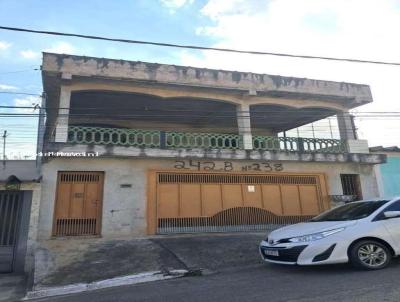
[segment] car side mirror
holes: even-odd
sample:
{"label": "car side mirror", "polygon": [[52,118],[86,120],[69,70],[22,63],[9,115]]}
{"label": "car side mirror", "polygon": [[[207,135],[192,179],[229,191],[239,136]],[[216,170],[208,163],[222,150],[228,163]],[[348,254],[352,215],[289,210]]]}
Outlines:
{"label": "car side mirror", "polygon": [[400,211],[387,211],[383,213],[385,218],[389,219],[391,218],[395,218],[399,217],[400,219]]}

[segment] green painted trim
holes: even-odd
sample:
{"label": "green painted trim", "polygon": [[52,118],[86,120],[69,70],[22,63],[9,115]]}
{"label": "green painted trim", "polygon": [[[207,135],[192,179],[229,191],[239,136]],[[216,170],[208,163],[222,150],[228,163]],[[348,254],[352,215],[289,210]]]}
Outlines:
{"label": "green painted trim", "polygon": [[160,132],[158,131],[139,130],[115,128],[90,127],[78,126],[70,126],[68,133],[68,142],[72,143],[89,144],[121,145],[143,147],[160,147]]}
{"label": "green painted trim", "polygon": [[257,136],[253,136],[253,148],[256,150],[266,150],[287,151],[292,152],[315,153],[347,153],[347,146],[345,140],[329,139],[307,138],[283,137]]}
{"label": "green painted trim", "polygon": [[[214,149],[227,149],[234,150],[243,149],[243,145],[242,136],[235,134],[207,133],[189,133],[165,131],[143,130],[120,128],[86,127],[87,126],[70,126],[68,133],[68,143],[89,144],[116,145],[141,147],[156,148],[191,148]],[[289,137],[253,136],[253,146],[254,150],[260,150],[314,153],[318,152],[327,153],[345,153],[347,149],[345,141],[332,139],[297,138]]]}
{"label": "green painted trim", "polygon": [[242,145],[240,136],[235,134],[204,133],[192,133],[170,132],[166,132],[166,147],[175,148],[193,148],[216,149],[242,149]]}

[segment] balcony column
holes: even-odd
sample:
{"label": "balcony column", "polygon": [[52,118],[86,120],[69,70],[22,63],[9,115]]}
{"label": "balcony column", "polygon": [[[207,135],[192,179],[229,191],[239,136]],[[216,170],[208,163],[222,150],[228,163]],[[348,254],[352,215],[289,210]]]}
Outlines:
{"label": "balcony column", "polygon": [[69,111],[70,105],[71,91],[69,87],[61,86],[59,106],[55,132],[55,142],[63,142],[63,143],[67,142],[68,138]]}
{"label": "balcony column", "polygon": [[352,117],[347,110],[346,112],[341,112],[337,114],[338,127],[339,129],[340,134],[340,138],[343,140],[356,140],[357,138],[356,130],[354,124],[353,118]]}
{"label": "balcony column", "polygon": [[369,153],[369,148],[367,140],[362,140],[358,139],[355,127],[353,118],[348,111],[344,111],[346,112],[341,112],[337,114],[338,126],[340,134],[340,138],[346,141],[346,146],[347,152],[352,153]]}
{"label": "balcony column", "polygon": [[238,132],[241,137],[242,135],[243,141],[243,146],[245,150],[252,150],[253,148],[253,144],[251,130],[250,112],[249,105],[247,104],[242,104],[237,106],[237,116]]}

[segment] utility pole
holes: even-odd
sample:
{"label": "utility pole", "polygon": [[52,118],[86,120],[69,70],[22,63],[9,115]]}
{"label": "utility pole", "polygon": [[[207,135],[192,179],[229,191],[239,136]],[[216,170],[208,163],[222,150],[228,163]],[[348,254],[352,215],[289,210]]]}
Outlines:
{"label": "utility pole", "polygon": [[2,135],[3,141],[3,166],[7,165],[6,164],[6,139],[8,135],[7,134],[7,130],[4,130],[3,137]]}

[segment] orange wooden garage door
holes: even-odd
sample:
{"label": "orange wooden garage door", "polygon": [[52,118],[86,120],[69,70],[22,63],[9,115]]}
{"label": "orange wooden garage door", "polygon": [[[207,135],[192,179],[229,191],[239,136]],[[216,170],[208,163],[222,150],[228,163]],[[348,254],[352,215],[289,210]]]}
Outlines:
{"label": "orange wooden garage door", "polygon": [[58,178],[53,231],[53,236],[69,236],[92,235],[96,235],[100,234],[102,205],[103,183],[103,172],[59,172]]}
{"label": "orange wooden garage door", "polygon": [[220,231],[257,229],[269,224],[285,224],[305,220],[320,213],[329,206],[323,201],[326,194],[325,182],[323,175],[274,174],[268,175],[234,174],[178,173],[157,173],[156,187],[156,216],[157,232],[161,233],[166,232]]}

